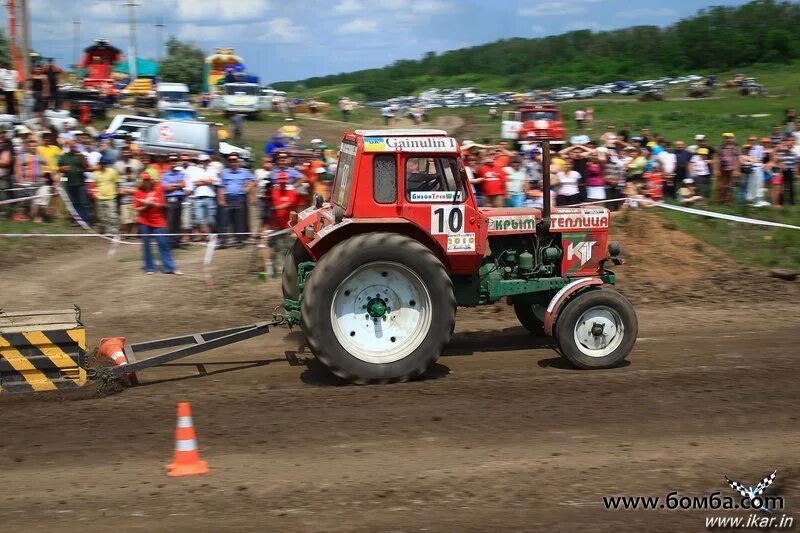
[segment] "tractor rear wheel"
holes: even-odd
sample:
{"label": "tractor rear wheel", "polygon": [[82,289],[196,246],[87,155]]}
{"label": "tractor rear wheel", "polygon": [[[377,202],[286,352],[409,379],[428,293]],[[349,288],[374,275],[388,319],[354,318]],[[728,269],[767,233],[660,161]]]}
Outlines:
{"label": "tractor rear wheel", "polygon": [[575,367],[583,369],[611,368],[619,365],[627,356],[634,346],[638,332],[638,320],[632,304],[622,294],[611,288],[604,287],[580,293],[569,300],[557,319],[554,332],[561,354]]}
{"label": "tractor rear wheel", "polygon": [[297,284],[298,268],[299,264],[311,260],[310,254],[299,240],[295,240],[293,245],[287,252],[284,261],[282,276],[282,290],[284,299],[290,299],[296,301],[300,299],[300,289]]}
{"label": "tractor rear wheel", "polygon": [[544,336],[544,326],[543,319],[539,318],[537,315],[543,316],[545,310],[538,304],[527,304],[520,302],[516,302],[513,304],[515,313],[521,325],[533,335],[538,336]]}
{"label": "tractor rear wheel", "polygon": [[439,357],[453,330],[456,306],[451,279],[440,260],[427,248],[417,241],[403,235],[388,233],[368,233],[353,237],[335,246],[319,260],[305,286],[301,303],[302,325],[310,346],[317,358],[339,377],[357,384],[401,382],[418,377]]}

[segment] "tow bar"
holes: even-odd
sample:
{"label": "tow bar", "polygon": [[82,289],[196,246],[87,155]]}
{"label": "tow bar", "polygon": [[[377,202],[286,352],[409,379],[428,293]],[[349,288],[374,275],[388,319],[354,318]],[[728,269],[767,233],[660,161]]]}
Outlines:
{"label": "tow bar", "polygon": [[[136,343],[128,343],[121,337],[102,339],[97,353],[112,361],[115,366],[95,368],[88,367],[86,333],[79,307],[62,310],[13,313],[0,310],[0,392],[32,392],[61,391],[80,388],[92,381],[106,381],[126,377],[132,386],[138,384],[136,372],[269,333],[271,327],[282,325],[290,327],[299,323],[299,302],[288,300],[284,303],[285,314],[273,313],[273,320],[212,331],[196,333]],[[203,363],[195,363],[200,375],[207,374]],[[146,353],[158,350],[168,350],[152,355]]]}
{"label": "tow bar", "polygon": [[[109,368],[105,368],[96,374],[104,374],[111,378],[120,378],[127,375],[133,385],[139,384],[135,372],[148,368],[164,364],[183,358],[232,344],[268,333],[271,327],[281,324],[280,319],[268,322],[264,322],[207,332],[198,333],[132,344],[125,342],[124,347],[124,353],[127,363]],[[141,353],[174,347],[174,349],[149,357],[143,357]],[[201,375],[206,373],[203,363],[197,363],[196,367]]]}

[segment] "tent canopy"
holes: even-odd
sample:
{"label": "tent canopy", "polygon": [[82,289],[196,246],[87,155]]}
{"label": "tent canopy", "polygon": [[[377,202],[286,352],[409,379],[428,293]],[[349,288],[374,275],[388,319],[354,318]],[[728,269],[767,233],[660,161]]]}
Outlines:
{"label": "tent canopy", "polygon": [[[159,67],[157,62],[140,57],[136,59],[136,72],[138,77],[155,77],[158,75]],[[128,61],[126,60],[115,64],[114,72],[124,74],[130,74],[130,71]]]}

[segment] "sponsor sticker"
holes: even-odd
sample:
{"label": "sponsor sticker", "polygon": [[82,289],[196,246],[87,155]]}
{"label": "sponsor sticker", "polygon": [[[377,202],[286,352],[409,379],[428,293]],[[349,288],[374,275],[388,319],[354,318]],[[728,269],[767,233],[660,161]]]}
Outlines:
{"label": "sponsor sticker", "polygon": [[346,218],[337,224],[329,225],[324,227],[317,232],[317,238],[321,238],[333,231],[340,228],[353,222],[352,219]]}
{"label": "sponsor sticker", "polygon": [[460,233],[456,234],[448,235],[447,240],[447,252],[475,252],[475,233]]}
{"label": "sponsor sticker", "polygon": [[411,202],[454,202],[462,200],[461,195],[456,191],[417,191],[409,193],[409,198]]}
{"label": "sponsor sticker", "polygon": [[340,147],[340,151],[341,153],[353,156],[357,155],[356,154],[356,146],[352,144],[343,142]]}
{"label": "sponsor sticker", "polygon": [[534,215],[510,215],[506,216],[497,216],[489,217],[488,226],[488,230],[496,232],[505,231],[525,231],[534,230],[536,227],[536,220]]}
{"label": "sponsor sticker", "polygon": [[576,243],[572,242],[569,242],[567,250],[567,260],[571,261],[577,258],[580,262],[581,267],[590,261],[593,253],[593,249],[597,242],[593,241],[581,241]]}
{"label": "sponsor sticker", "polygon": [[313,207],[309,207],[299,213],[298,214],[298,218],[299,220],[303,220],[312,214],[316,209]]}
{"label": "sponsor sticker", "polygon": [[159,127],[158,133],[159,131],[159,139],[162,141],[168,141],[174,139],[171,127],[169,124],[164,124]]}
{"label": "sponsor sticker", "polygon": [[594,229],[609,228],[609,216],[607,211],[602,210],[597,212],[557,213],[551,215],[551,230],[558,231],[582,231]]}
{"label": "sponsor sticker", "polygon": [[364,137],[364,152],[399,152],[403,151],[422,152],[457,152],[457,144],[456,140],[450,137]]}

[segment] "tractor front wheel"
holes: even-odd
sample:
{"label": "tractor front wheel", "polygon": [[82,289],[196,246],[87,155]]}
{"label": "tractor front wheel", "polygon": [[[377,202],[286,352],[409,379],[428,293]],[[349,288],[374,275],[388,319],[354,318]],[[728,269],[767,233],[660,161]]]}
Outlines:
{"label": "tractor front wheel", "polygon": [[604,287],[580,293],[569,300],[557,319],[554,332],[561,354],[575,367],[585,369],[611,368],[619,365],[631,351],[635,343],[638,332],[638,320],[632,304],[621,294],[612,288]]}
{"label": "tractor front wheel", "polygon": [[286,253],[284,260],[282,276],[282,290],[284,299],[299,300],[301,291],[297,284],[298,266],[304,262],[311,261],[311,257],[308,251],[299,240],[295,239],[292,247]]}
{"label": "tractor front wheel", "polygon": [[521,325],[533,335],[540,336],[544,336],[544,329],[543,318],[545,309],[541,305],[535,304],[528,304],[516,301],[513,305],[515,313]]}
{"label": "tractor front wheel", "polygon": [[418,377],[438,358],[453,329],[456,305],[451,280],[441,262],[430,250],[417,241],[403,235],[387,233],[370,233],[353,237],[335,246],[319,260],[305,286],[301,303],[303,330],[316,357],[336,375],[357,384],[400,382]]}

